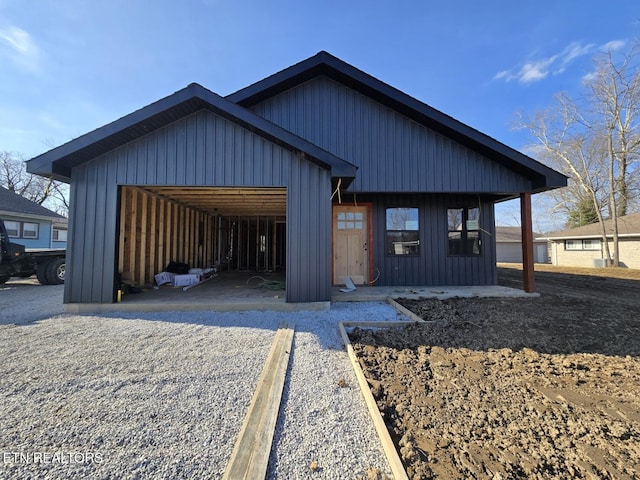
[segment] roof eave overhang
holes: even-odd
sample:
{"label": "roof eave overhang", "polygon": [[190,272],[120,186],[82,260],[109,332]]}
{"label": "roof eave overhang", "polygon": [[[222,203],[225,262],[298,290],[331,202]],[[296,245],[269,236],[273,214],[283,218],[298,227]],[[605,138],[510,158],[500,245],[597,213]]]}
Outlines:
{"label": "roof eave overhang", "polygon": [[50,221],[51,222],[56,223],[60,222],[65,223],[67,222],[67,218],[27,213],[15,212],[5,210],[0,210],[0,217],[9,217],[24,218],[36,220]]}
{"label": "roof eave overhang", "polygon": [[332,178],[343,178],[349,182],[355,178],[357,167],[266,120],[204,88],[198,84],[192,84],[187,87],[145,107],[34,158],[27,162],[27,172],[69,183],[73,167],[80,165],[200,110],[205,109],[221,116],[285,148],[303,155],[308,160],[331,171]]}
{"label": "roof eave overhang", "polygon": [[[602,234],[593,234],[591,235],[582,235],[560,236],[554,237],[550,236],[544,237],[540,237],[541,240],[556,241],[572,240],[591,239],[602,239]],[[618,234],[618,238],[640,238],[640,231],[639,233],[625,234]],[[613,233],[607,233],[607,239],[613,239]]]}

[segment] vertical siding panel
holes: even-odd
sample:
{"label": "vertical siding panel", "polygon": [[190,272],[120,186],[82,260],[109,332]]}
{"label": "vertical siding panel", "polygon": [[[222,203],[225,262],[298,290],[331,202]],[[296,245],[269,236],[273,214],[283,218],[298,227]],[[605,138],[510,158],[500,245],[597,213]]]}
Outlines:
{"label": "vertical siding panel", "polygon": [[[176,128],[175,124],[171,124],[165,129],[166,143],[167,159],[166,180],[167,184],[179,184],[177,172],[178,168],[178,159],[176,154],[177,150],[176,139]],[[135,181],[131,181],[131,183],[135,183]]]}
{"label": "vertical siding panel", "polygon": [[146,144],[145,159],[147,164],[145,174],[145,178],[144,182],[148,184],[152,184],[157,183],[157,175],[158,171],[157,158],[157,136],[151,135],[146,138]]}
{"label": "vertical siding panel", "polygon": [[[284,149],[210,112],[200,112],[194,116],[177,122],[73,170],[73,201],[69,243],[80,246],[70,256],[69,268],[70,280],[65,292],[65,301],[96,301],[90,292],[100,291],[100,301],[105,301],[112,289],[116,233],[117,184],[135,186],[150,183],[176,185],[203,184],[228,185],[275,185],[287,187],[287,298],[291,301],[328,299],[330,281],[331,215],[329,202],[316,201],[330,196],[330,180],[328,172]],[[443,185],[442,173],[461,181],[463,176],[456,177],[433,158],[462,157],[462,167],[479,174],[483,171],[484,157],[469,157],[465,148],[446,141],[439,136],[345,88],[337,89],[326,79],[321,89],[318,84],[310,91],[306,85],[298,91],[292,120],[309,135],[328,143],[342,155],[358,157],[354,163],[374,168],[362,168],[351,190],[358,193],[357,201],[374,201],[372,220],[377,243],[373,245],[374,263],[382,269],[379,283],[440,284],[457,261],[446,256],[446,197],[422,194],[408,196],[391,193],[386,197],[374,198],[355,187],[425,190],[424,186]],[[183,207],[154,200],[148,206],[146,196],[123,188],[122,209],[139,210],[128,215],[127,250],[141,252],[157,247],[154,259],[143,265],[134,258],[119,258],[118,269],[132,263],[134,278],[152,278],[154,262],[159,270],[169,259],[194,263],[209,262],[215,242],[211,237],[211,219],[189,209],[190,221],[186,221]],[[385,221],[383,208],[395,202],[420,208],[421,257],[417,260],[384,256]],[[487,267],[495,256],[486,245],[492,243],[485,234],[482,263],[473,258],[467,266],[473,281],[491,283],[496,268]],[[483,229],[493,215],[491,202],[483,202]],[[286,109],[276,101],[270,111],[275,118],[285,118]],[[521,182],[516,174],[499,184],[508,187]],[[94,261],[93,253],[100,244],[107,255]],[[202,246],[198,232],[203,219],[206,233]],[[386,184],[384,179],[396,175],[399,171],[404,172],[398,179]],[[330,113],[329,117],[316,116],[318,110]],[[145,215],[142,210],[145,206],[156,213]],[[493,177],[504,176],[501,166]],[[434,172],[438,169],[440,176],[436,184]],[[142,217],[152,223],[143,224]]]}
{"label": "vertical siding panel", "polygon": [[165,184],[167,181],[167,152],[166,135],[156,135],[157,139],[157,144],[156,157],[155,161],[157,166],[156,183],[161,184]]}
{"label": "vertical siding panel", "polygon": [[93,247],[82,251],[81,275],[83,279],[82,296],[87,302],[95,302],[93,290],[96,283],[93,272],[96,271],[94,265],[95,253],[97,251],[95,212],[96,204],[91,197],[98,188],[98,172],[96,168],[92,170],[87,170],[87,187],[84,193],[83,200],[86,204],[84,219],[85,241]]}
{"label": "vertical siding panel", "polygon": [[114,162],[105,162],[106,174],[102,179],[106,189],[106,199],[104,211],[102,213],[102,223],[104,230],[104,250],[102,271],[100,276],[102,280],[102,291],[99,302],[113,302],[115,299],[115,284],[114,280],[116,271],[117,237],[118,204],[119,200],[118,195],[118,188],[116,180],[117,176],[117,164]]}
{"label": "vertical siding panel", "polygon": [[75,274],[75,265],[78,260],[78,254],[85,246],[83,230],[75,225],[82,223],[82,217],[81,207],[83,202],[81,200],[80,189],[83,187],[81,183],[83,179],[78,168],[73,171],[74,179],[78,180],[70,184],[70,212],[68,226],[68,232],[66,256],[66,273],[65,284],[63,297],[64,303],[69,303],[81,301],[81,276]]}
{"label": "vertical siding panel", "polygon": [[[86,272],[86,278],[92,278],[92,302],[101,302],[105,287],[108,291],[110,287],[102,275],[94,275],[96,271],[102,272],[106,269],[111,272],[113,268],[113,249],[109,250],[106,244],[107,229],[110,231],[115,231],[115,216],[113,217],[112,222],[108,227],[105,225],[107,212],[107,200],[108,192],[112,187],[113,183],[109,178],[107,170],[108,163],[102,162],[96,166],[95,170],[96,176],[96,189],[92,191],[88,192],[90,197],[89,204],[93,206],[93,227],[88,224],[88,228],[93,228],[94,240],[95,250],[87,252],[91,258],[91,271]],[[114,204],[111,209],[116,209]],[[100,255],[95,254],[100,251]]]}
{"label": "vertical siding panel", "polygon": [[[318,77],[268,100],[254,108],[255,112],[333,153],[361,167],[350,190],[361,192],[395,192],[399,191],[446,192],[469,192],[474,191],[489,192],[522,191],[527,183],[523,178],[477,153],[444,137],[361,94],[325,77]],[[425,148],[419,170],[415,170],[415,139]],[[435,170],[423,180],[416,173],[426,174],[431,169]],[[477,172],[473,176],[468,175],[469,171]],[[426,189],[421,180],[427,182]],[[491,174],[497,168],[498,174]],[[494,185],[499,178],[500,185]],[[416,191],[416,181],[420,187]]]}

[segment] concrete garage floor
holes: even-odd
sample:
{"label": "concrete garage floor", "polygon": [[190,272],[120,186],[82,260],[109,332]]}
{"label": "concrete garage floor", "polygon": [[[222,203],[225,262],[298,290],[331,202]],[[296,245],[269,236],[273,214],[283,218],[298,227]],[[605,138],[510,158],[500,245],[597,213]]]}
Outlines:
{"label": "concrete garage floor", "polygon": [[[192,311],[199,310],[222,311],[292,311],[329,310],[331,302],[301,303],[286,303],[286,291],[259,287],[263,280],[254,277],[259,276],[268,282],[285,282],[285,272],[272,273],[240,272],[221,272],[215,277],[186,291],[179,287],[162,286],[156,289],[145,289],[142,293],[123,296],[122,302],[110,304],[70,304],[66,306],[68,313],[97,313],[115,311]],[[421,286],[415,287],[396,287],[364,286],[352,292],[344,293],[340,291],[341,287],[333,287],[332,292],[332,302],[359,302],[384,301],[388,298],[404,297],[409,298],[429,297],[438,298],[461,297],[524,297],[538,294],[527,294],[521,290],[500,286],[446,287],[442,286],[436,287]]]}

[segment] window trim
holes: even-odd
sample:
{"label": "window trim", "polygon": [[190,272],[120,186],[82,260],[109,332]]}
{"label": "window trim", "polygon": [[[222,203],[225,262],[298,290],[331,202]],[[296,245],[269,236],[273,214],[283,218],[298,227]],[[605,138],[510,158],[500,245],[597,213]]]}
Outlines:
{"label": "window trim", "polygon": [[[40,232],[40,225],[39,223],[31,222],[21,222],[22,229],[22,237],[23,239],[32,240],[38,240],[40,236],[39,234]],[[35,226],[35,236],[25,236],[25,225]]]}
{"label": "window trim", "polygon": [[[597,238],[595,239],[565,239],[563,243],[564,249],[566,251],[600,251],[602,247],[602,240]],[[597,242],[596,246],[585,247],[585,242]],[[575,248],[568,248],[569,243],[576,244]]]}
{"label": "window trim", "polygon": [[[57,242],[67,242],[68,229],[53,228],[52,235],[52,241]],[[59,239],[61,233],[64,234],[64,239]],[[56,237],[56,232],[58,237],[57,239]]]}
{"label": "window trim", "polygon": [[[40,235],[41,225],[37,222],[33,222],[14,220],[4,220],[5,227],[9,238],[17,239],[32,240],[40,240]],[[30,225],[35,227],[35,236],[25,236],[25,225]],[[17,235],[13,235],[9,233],[10,228],[7,225],[11,223],[17,225]]]}
{"label": "window trim", "polygon": [[[420,240],[421,236],[420,223],[420,208],[417,206],[387,206],[385,209],[385,228],[384,247],[385,257],[420,257],[421,253],[421,244]],[[415,229],[388,229],[388,210],[415,210],[417,224]],[[391,252],[388,246],[389,233],[394,234],[407,234],[411,236],[416,236],[416,240],[411,240],[410,243],[416,243],[406,248],[415,248],[415,252],[401,253]],[[405,244],[410,242],[401,242]]]}
{"label": "window trim", "polygon": [[[13,220],[4,220],[5,228],[7,230],[7,234],[9,238],[21,238],[21,222]],[[9,233],[10,228],[6,225],[9,223],[13,223],[17,225],[17,235],[13,235]],[[14,230],[16,229],[11,229]]]}

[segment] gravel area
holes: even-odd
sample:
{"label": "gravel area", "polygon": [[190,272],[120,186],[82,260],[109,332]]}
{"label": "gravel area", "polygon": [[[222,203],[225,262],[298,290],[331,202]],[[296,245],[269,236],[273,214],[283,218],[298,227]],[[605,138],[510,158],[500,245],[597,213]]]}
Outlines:
{"label": "gravel area", "polygon": [[220,478],[226,466],[278,324],[284,320],[295,326],[296,332],[268,472],[268,478],[381,478],[389,469],[337,331],[339,320],[390,320],[403,319],[386,303],[338,303],[327,312],[243,312],[239,313],[195,312],[126,313],[95,316],[63,314],[61,287],[34,285],[18,286],[12,281],[0,290],[0,305],[6,314],[0,322],[0,359],[0,417],[3,423],[0,432],[0,478]]}

